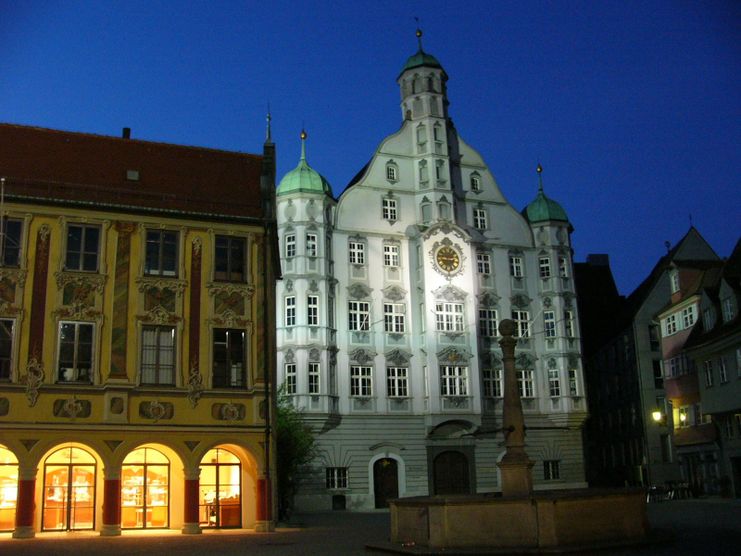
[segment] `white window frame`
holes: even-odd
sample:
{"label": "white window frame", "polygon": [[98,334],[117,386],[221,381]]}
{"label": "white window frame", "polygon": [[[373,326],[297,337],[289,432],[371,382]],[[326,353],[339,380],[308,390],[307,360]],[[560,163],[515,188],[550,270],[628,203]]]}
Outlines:
{"label": "white window frame", "polygon": [[284,327],[292,327],[296,325],[296,296],[286,296],[284,299]]}
{"label": "white window frame", "polygon": [[571,397],[578,397],[581,395],[579,386],[578,377],[578,372],[576,368],[572,368],[568,370],[569,392]]}
{"label": "white window frame", "polygon": [[502,379],[502,370],[498,368],[493,369],[485,368],[482,371],[484,390],[484,396],[490,398],[503,398]]}
{"label": "white window frame", "polygon": [[316,395],[320,394],[321,388],[320,379],[321,381],[321,367],[319,362],[313,361],[308,362],[308,393],[311,395]]}
{"label": "white window frame", "polygon": [[543,312],[544,328],[544,334],[545,338],[549,339],[557,337],[556,330],[556,320],[555,311],[550,310]]}
{"label": "white window frame", "polygon": [[665,334],[668,336],[672,335],[676,333],[678,329],[677,322],[677,317],[675,313],[666,317],[664,321],[664,326]]}
{"label": "white window frame", "polygon": [[468,367],[456,365],[440,365],[440,390],[442,396],[468,396]]}
{"label": "white window frame", "polygon": [[384,261],[384,266],[389,267],[393,267],[398,268],[400,265],[400,248],[398,244],[383,243]]}
{"label": "white window frame", "polygon": [[370,331],[370,304],[366,301],[350,300],[348,303],[348,329],[351,331]]}
{"label": "white window frame", "polygon": [[541,256],[543,257],[539,257],[539,275],[541,279],[547,279],[551,277],[551,261],[550,257],[546,256]]}
{"label": "white window frame", "polygon": [[406,307],[404,303],[392,303],[384,302],[384,328],[386,333],[390,333],[401,334],[406,332],[405,325],[405,311]]}
{"label": "white window frame", "polygon": [[721,303],[722,307],[722,314],[724,322],[729,322],[734,318],[735,314],[732,296],[727,296],[729,297],[724,298]]}
{"label": "white window frame", "polygon": [[345,489],[348,487],[348,467],[327,467],[325,471],[326,483],[325,481],[326,488],[330,490]]}
{"label": "white window frame", "polygon": [[284,383],[285,385],[285,393],[289,395],[293,395],[297,394],[297,368],[295,363],[286,363],[284,367],[285,371]]}
{"label": "white window frame", "polygon": [[521,398],[535,398],[534,379],[534,371],[531,369],[522,369],[517,371],[517,375],[518,387]]}
{"label": "white window frame", "polygon": [[695,309],[695,305],[684,308],[681,313],[683,329],[689,328],[696,322]]}
{"label": "white window frame", "polygon": [[559,273],[560,278],[569,278],[568,265],[568,259],[565,257],[558,257]]}
{"label": "white window frame", "polygon": [[478,331],[480,336],[485,337],[494,338],[498,336],[498,313],[496,309],[485,307],[479,307],[479,314]]}
{"label": "white window frame", "polygon": [[481,181],[480,176],[476,174],[472,174],[470,177],[470,187],[471,191],[475,192],[479,192],[481,189]]}
{"label": "white window frame", "polygon": [[477,251],[476,255],[477,263],[477,273],[484,275],[491,275],[491,254]]}
{"label": "white window frame", "polygon": [[575,338],[575,329],[574,325],[575,323],[574,316],[574,312],[570,310],[564,310],[564,318],[565,334],[567,338]]}
{"label": "white window frame", "polygon": [[409,397],[409,390],[408,367],[390,366],[386,368],[387,380],[387,396],[390,398],[405,398]]}
{"label": "white window frame", "polygon": [[440,332],[464,332],[465,328],[464,321],[464,306],[462,303],[438,302],[436,305],[436,330]]}
{"label": "white window frame", "polygon": [[[140,383],[144,385],[175,385],[177,364],[177,330],[175,326],[143,325],[141,331],[140,354],[140,360],[139,364],[140,370]],[[148,370],[145,377],[145,355],[144,351],[147,346],[156,348],[155,359],[151,374]],[[165,336],[169,332],[172,338],[172,344],[168,349],[160,344],[160,334],[164,332]],[[145,342],[145,336],[149,332],[154,332],[154,346]],[[161,362],[162,355],[170,357],[170,364]]]}
{"label": "white window frame", "polygon": [[350,264],[363,265],[365,264],[365,243],[357,241],[350,240],[348,246],[348,255]]}
{"label": "white window frame", "polygon": [[[69,271],[93,273],[99,273],[101,268],[101,261],[102,247],[104,243],[103,230],[100,225],[92,224],[86,224],[78,222],[70,222],[66,227],[64,261],[64,269]],[[72,228],[81,228],[81,244],[80,249],[73,252],[80,257],[77,267],[71,267],[67,266],[70,251],[69,240],[69,233]],[[85,269],[85,256],[94,253],[85,249],[87,230],[96,230],[98,233],[97,243],[95,253],[95,269]]]}
{"label": "white window frame", "polygon": [[373,366],[351,365],[350,368],[350,397],[371,397],[373,394]]}
{"label": "white window frame", "polygon": [[561,387],[560,372],[558,368],[548,368],[548,379],[549,393],[550,397],[561,397]]}
{"label": "white window frame", "polygon": [[520,338],[530,338],[530,327],[529,323],[530,317],[529,311],[512,310],[511,317],[515,324],[515,337]]}
{"label": "white window frame", "polygon": [[669,275],[670,281],[670,290],[672,294],[678,292],[680,289],[680,285],[679,274],[677,270],[672,270]]}
{"label": "white window frame", "polygon": [[488,222],[486,209],[482,208],[473,208],[473,224],[475,229],[482,230],[486,230],[488,226]]}
{"label": "white window frame", "polygon": [[510,255],[509,258],[510,276],[517,278],[522,278],[524,275],[523,257],[516,255]]}
{"label": "white window frame", "polygon": [[386,166],[386,180],[394,182],[398,181],[398,167],[393,163],[388,162]]}
{"label": "white window frame", "polygon": [[397,221],[398,217],[398,204],[396,199],[387,197],[382,198],[382,219],[389,221]]}
{"label": "white window frame", "polygon": [[2,342],[7,348],[7,354],[0,359],[0,382],[10,382],[14,379],[13,373],[15,358],[15,339],[16,323],[15,319],[9,318],[0,318],[0,333],[3,335]]}
{"label": "white window frame", "polygon": [[285,255],[286,258],[292,258],[296,256],[296,235],[293,233],[284,235]]}
{"label": "white window frame", "polygon": [[307,326],[318,326],[319,322],[318,316],[319,308],[319,296],[311,294],[312,295],[307,295]]}
{"label": "white window frame", "polygon": [[[145,247],[144,258],[144,275],[149,276],[178,277],[180,254],[180,235],[178,231],[167,229],[146,229],[144,236]],[[147,268],[147,264],[149,257],[149,248],[150,244],[157,244],[156,268]],[[172,264],[172,268],[165,268],[166,252],[170,246],[174,251]],[[174,236],[174,243],[166,241],[166,235]]]}
{"label": "white window frame", "polygon": [[314,233],[306,233],[306,255],[313,258],[318,256],[318,235]]}

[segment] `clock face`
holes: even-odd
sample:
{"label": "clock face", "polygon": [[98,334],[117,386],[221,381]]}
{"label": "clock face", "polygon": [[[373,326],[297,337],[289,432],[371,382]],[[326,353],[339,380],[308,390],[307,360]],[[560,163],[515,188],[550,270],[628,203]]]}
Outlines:
{"label": "clock face", "polygon": [[436,262],[441,269],[446,272],[451,273],[458,269],[460,262],[458,253],[452,248],[448,246],[443,246],[436,252]]}

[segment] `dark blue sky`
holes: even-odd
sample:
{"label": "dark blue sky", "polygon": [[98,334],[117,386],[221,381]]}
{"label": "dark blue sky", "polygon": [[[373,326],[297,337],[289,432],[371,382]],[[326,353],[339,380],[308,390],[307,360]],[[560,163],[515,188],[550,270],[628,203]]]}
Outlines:
{"label": "dark blue sky", "polygon": [[397,76],[407,57],[417,50],[414,16],[420,16],[425,50],[438,57],[449,75],[450,113],[462,137],[483,154],[508,201],[521,210],[537,192],[536,163],[542,162],[545,192],[564,206],[575,228],[573,240],[577,262],[594,252],[609,253],[620,291],[627,294],[639,284],[665,250],[664,242],[680,240],[692,222],[722,257],[729,255],[741,232],[741,3],[732,1],[568,2],[501,1],[243,2],[106,1],[72,2],[0,0],[0,121],[117,136],[127,125],[135,138],[250,152],[261,152],[267,103],[271,106],[280,177],[296,165],[299,155],[299,130],[306,125],[309,163],[327,177],[338,195],[384,137],[397,130],[401,122]]}

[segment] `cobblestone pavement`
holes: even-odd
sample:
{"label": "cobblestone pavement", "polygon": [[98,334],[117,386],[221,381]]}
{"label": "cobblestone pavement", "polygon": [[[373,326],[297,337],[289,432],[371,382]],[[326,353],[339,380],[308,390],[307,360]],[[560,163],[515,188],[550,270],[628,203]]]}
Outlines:
{"label": "cobblestone pavement", "polygon": [[[183,535],[178,532],[126,532],[120,537],[102,537],[90,532],[60,533],[43,533],[32,539],[12,539],[9,534],[0,534],[0,556],[22,556],[29,555],[60,556],[71,555],[78,556],[95,555],[116,556],[157,555],[260,556],[330,556],[335,555],[348,556],[377,554],[366,550],[364,545],[388,541],[389,534],[388,512],[365,513],[334,512],[298,515],[292,519],[290,526],[280,527],[273,533],[256,533],[245,530],[208,531],[202,535]],[[741,500],[680,500],[649,504],[648,511],[652,526],[670,538],[662,542],[646,546],[599,552],[605,556],[670,556],[687,555],[720,556],[741,554]]]}

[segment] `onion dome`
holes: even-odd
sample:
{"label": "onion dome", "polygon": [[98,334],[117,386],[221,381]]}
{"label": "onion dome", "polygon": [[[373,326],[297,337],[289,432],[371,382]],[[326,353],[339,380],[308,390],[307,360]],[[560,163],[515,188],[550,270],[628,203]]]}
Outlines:
{"label": "onion dome", "polygon": [[307,136],[306,132],[302,130],[301,135],[301,157],[299,163],[296,168],[286,174],[280,182],[277,191],[278,196],[297,192],[323,194],[332,195],[330,184],[325,178],[308,165],[306,160],[305,143]]}
{"label": "onion dome", "polygon": [[417,28],[416,35],[418,39],[419,47],[418,52],[408,58],[400,73],[401,76],[405,71],[419,67],[431,67],[440,69],[444,71],[439,61],[433,56],[423,51],[421,38],[422,36],[422,31]]}
{"label": "onion dome", "polygon": [[539,163],[537,169],[540,183],[537,197],[521,212],[531,224],[534,223],[549,221],[559,221],[569,223],[566,213],[559,203],[547,197],[544,193],[542,185],[542,167]]}

